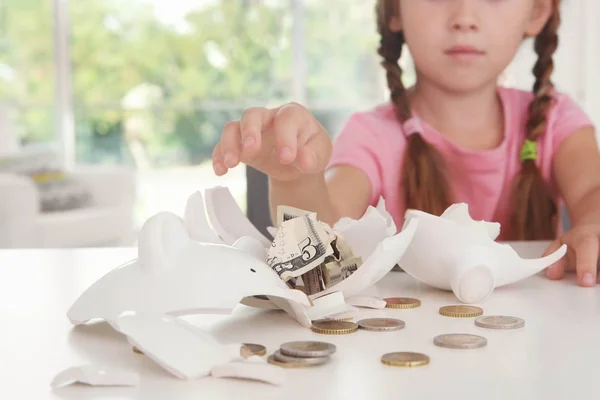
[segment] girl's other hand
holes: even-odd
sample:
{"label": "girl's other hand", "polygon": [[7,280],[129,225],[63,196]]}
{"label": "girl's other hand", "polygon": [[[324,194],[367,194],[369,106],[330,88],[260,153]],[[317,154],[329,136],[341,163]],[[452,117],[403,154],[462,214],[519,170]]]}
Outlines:
{"label": "girl's other hand", "polygon": [[600,239],[600,225],[582,225],[575,227],[569,231],[551,244],[546,251],[545,255],[549,254],[557,250],[561,245],[565,244],[568,246],[567,255],[546,270],[546,276],[551,279],[555,280],[562,279],[566,271],[576,271],[580,286],[590,287],[596,284],[598,277],[598,270]]}
{"label": "girl's other hand", "polygon": [[226,174],[228,170],[235,167],[240,163],[245,163],[268,175],[271,179],[279,181],[292,181],[304,175],[322,172],[330,159],[332,147],[331,140],[325,130],[306,108],[296,103],[292,103],[273,109],[256,107],[247,109],[240,120],[231,122],[225,125],[220,142],[214,148],[212,159],[215,173],[220,176]]}

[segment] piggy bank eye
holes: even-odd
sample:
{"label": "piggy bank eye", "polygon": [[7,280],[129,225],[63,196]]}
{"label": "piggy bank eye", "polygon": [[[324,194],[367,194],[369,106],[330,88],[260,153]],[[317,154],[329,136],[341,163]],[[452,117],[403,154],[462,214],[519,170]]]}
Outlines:
{"label": "piggy bank eye", "polygon": [[252,267],[250,270],[255,273],[256,273],[256,272]]}

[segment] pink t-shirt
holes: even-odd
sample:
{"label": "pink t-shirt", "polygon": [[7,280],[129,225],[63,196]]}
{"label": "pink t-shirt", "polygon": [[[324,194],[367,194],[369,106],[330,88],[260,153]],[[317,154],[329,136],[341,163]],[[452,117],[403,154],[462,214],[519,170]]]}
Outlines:
{"label": "pink t-shirt", "polygon": [[[473,151],[457,146],[425,122],[421,121],[424,139],[433,145],[441,152],[452,176],[451,186],[454,194],[454,201],[467,203],[473,219],[500,222],[502,232],[506,232],[510,215],[510,198],[513,179],[521,168],[520,153],[525,136],[525,126],[528,116],[528,107],[533,98],[532,92],[499,87],[498,91],[504,111],[504,139],[498,147],[484,151]],[[328,168],[338,165],[352,165],[364,171],[371,183],[370,205],[376,205],[382,196],[385,200],[386,207],[400,230],[404,223],[405,206],[399,185],[406,140],[402,127],[396,117],[392,103],[386,103],[367,111],[355,113],[351,117],[334,142],[333,152]],[[592,122],[580,107],[570,98],[563,94],[557,94],[557,102],[549,114],[547,130],[538,143],[538,153],[537,164],[553,191],[558,205],[562,204],[552,173],[552,158],[562,140],[572,133],[586,126],[593,126]],[[501,232],[499,239],[504,239]]]}

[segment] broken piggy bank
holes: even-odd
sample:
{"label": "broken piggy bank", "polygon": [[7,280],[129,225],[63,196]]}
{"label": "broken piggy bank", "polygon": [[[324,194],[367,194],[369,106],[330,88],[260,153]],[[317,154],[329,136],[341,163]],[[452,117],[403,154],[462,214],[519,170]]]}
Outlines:
{"label": "broken piggy bank", "polygon": [[451,206],[439,217],[420,211],[408,210],[405,217],[405,226],[417,220],[419,224],[410,247],[403,256],[399,264],[409,274],[418,280],[436,288],[452,291],[461,302],[468,303],[478,303],[488,297],[495,288],[527,278],[541,271],[556,262],[565,255],[567,249],[564,245],[552,254],[538,259],[522,259],[509,244],[502,244],[495,241],[500,232],[500,224],[483,221],[475,221],[470,217],[467,204],[459,203]]}
{"label": "broken piggy bank", "polygon": [[[138,258],[108,273],[85,291],[68,310],[67,316],[73,324],[82,324],[94,318],[104,319],[115,327],[115,322],[122,313],[128,311],[157,315],[166,314],[175,316],[190,314],[213,313],[231,313],[238,303],[261,296],[267,296],[270,304],[284,310],[305,327],[311,326],[308,310],[313,304],[302,291],[290,289],[261,258],[261,250],[265,242],[255,237],[245,236],[239,238],[231,245],[196,241],[189,234],[217,241],[223,237],[205,232],[208,227],[203,208],[199,211],[186,210],[186,221],[169,212],[162,212],[150,218],[140,232]],[[416,231],[418,222],[414,221],[405,226],[402,232],[385,238],[376,247],[359,270],[337,285],[327,289],[321,296],[339,291],[346,297],[357,294],[374,284],[396,265],[409,245]],[[189,205],[200,206],[201,200],[195,195]],[[225,229],[230,230],[230,225],[223,224]],[[229,236],[226,241],[232,241],[234,236]]]}

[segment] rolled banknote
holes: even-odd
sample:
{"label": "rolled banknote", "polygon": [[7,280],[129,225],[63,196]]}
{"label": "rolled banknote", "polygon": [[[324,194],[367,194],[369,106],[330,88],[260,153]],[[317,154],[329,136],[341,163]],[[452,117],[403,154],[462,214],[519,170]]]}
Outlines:
{"label": "rolled banknote", "polygon": [[336,237],[332,230],[328,231],[325,224],[317,221],[315,212],[284,221],[279,228],[272,244],[268,251],[266,263],[285,281],[301,276],[322,264],[327,257],[333,254],[331,243]]}

